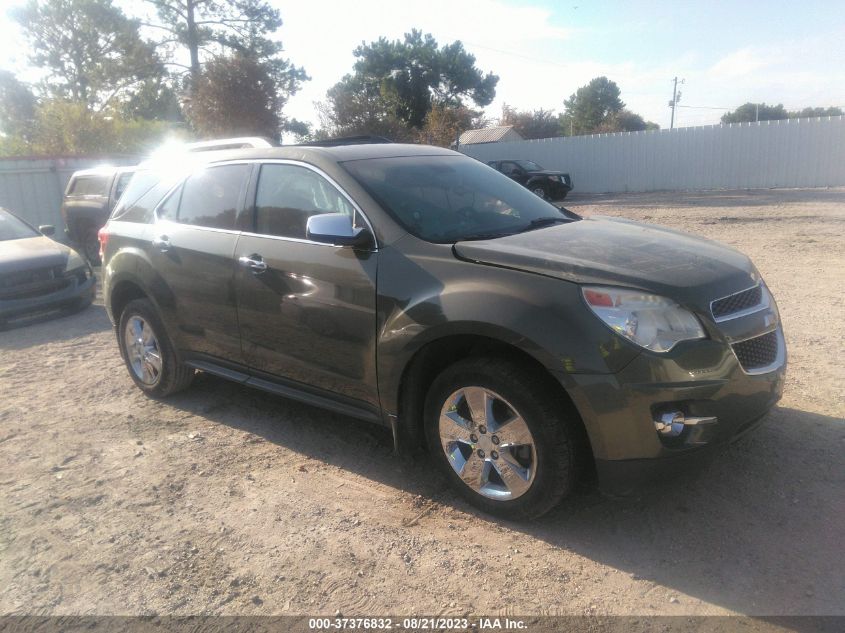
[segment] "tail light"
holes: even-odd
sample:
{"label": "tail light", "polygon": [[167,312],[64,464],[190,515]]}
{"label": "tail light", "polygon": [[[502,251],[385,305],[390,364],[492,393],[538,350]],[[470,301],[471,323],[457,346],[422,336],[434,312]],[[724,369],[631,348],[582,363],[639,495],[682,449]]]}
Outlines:
{"label": "tail light", "polygon": [[98,240],[100,245],[99,252],[100,260],[104,262],[104,256],[106,247],[108,242],[109,234],[107,230],[107,226],[103,226],[98,232]]}

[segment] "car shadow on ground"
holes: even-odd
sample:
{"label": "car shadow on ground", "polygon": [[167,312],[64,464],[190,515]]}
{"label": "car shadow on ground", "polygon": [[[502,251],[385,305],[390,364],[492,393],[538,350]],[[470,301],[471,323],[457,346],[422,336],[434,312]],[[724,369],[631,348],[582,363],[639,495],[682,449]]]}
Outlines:
{"label": "car shadow on ground", "polygon": [[598,194],[573,192],[565,200],[555,203],[568,208],[571,204],[576,213],[579,207],[603,206],[664,209],[668,207],[679,208],[760,207],[802,203],[845,203],[845,188],[835,188],[829,189],[819,188],[817,189],[766,189],[744,190],[680,191],[667,191],[632,193],[616,193]]}
{"label": "car shadow on ground", "polygon": [[[658,585],[740,613],[761,614],[842,614],[844,603],[841,571],[845,566],[845,500],[841,493],[845,477],[845,423],[842,419],[786,408],[775,408],[762,428],[721,452],[707,468],[688,477],[654,486],[639,496],[620,499],[605,498],[594,487],[581,490],[548,515],[534,522],[498,522],[561,550],[567,550]],[[399,457],[392,453],[392,440],[387,430],[201,374],[192,390],[169,399],[168,403],[215,421],[259,436],[288,449],[380,483],[470,513],[477,521],[497,523],[464,503],[431,468],[427,456]],[[662,608],[668,597],[661,595],[643,595],[643,602]]]}
{"label": "car shadow on ground", "polygon": [[0,331],[0,350],[20,350],[53,342],[70,340],[110,329],[111,325],[104,307],[100,305],[94,304],[82,310],[47,313],[10,322]]}

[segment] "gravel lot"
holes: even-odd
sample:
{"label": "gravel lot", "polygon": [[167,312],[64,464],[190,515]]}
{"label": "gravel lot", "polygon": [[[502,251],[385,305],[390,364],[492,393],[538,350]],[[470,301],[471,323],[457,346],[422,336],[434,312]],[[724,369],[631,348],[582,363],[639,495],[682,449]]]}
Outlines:
{"label": "gravel lot", "polygon": [[191,390],[160,403],[143,397],[128,378],[101,304],[73,316],[23,325],[0,334],[0,613],[29,614],[429,614],[845,614],[845,190],[771,191],[574,196],[566,205],[579,213],[617,215],[671,226],[732,244],[752,257],[780,303],[791,363],[785,396],[763,428],[729,448],[698,477],[664,484],[635,499],[611,500],[585,489],[543,520],[522,524],[491,521],[458,500],[423,459],[411,461],[392,456],[390,436],[384,430],[203,375]]}

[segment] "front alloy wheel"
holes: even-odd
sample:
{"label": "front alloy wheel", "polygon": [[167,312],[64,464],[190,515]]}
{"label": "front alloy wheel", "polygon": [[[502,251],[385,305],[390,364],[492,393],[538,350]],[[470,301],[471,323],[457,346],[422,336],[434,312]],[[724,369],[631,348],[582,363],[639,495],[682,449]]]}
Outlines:
{"label": "front alloy wheel", "polygon": [[494,391],[482,387],[472,386],[459,389],[450,395],[441,410],[439,428],[441,445],[452,468],[465,484],[480,495],[491,499],[506,500],[518,498],[530,488],[536,474],[536,450],[533,437],[523,418],[510,403]]}
{"label": "front alloy wheel", "polygon": [[510,519],[522,519],[540,516],[556,505],[574,487],[577,427],[581,423],[561,399],[559,388],[541,368],[509,361],[501,357],[478,356],[461,360],[446,368],[431,384],[425,400],[424,427],[427,444],[433,459],[459,494],[483,511]]}

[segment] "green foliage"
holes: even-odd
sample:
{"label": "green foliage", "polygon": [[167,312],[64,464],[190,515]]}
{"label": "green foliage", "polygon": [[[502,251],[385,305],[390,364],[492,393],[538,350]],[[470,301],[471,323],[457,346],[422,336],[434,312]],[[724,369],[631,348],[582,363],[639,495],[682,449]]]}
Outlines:
{"label": "green foliage", "polygon": [[90,108],[103,109],[118,100],[127,98],[133,89],[148,79],[161,76],[164,71],[153,46],[139,37],[139,22],[128,18],[109,0],[30,0],[27,4],[12,11],[12,16],[21,26],[31,46],[30,63],[47,71],[47,78],[41,88],[44,95],[83,103]]}
{"label": "green foliage", "polygon": [[627,132],[651,130],[659,129],[659,126],[653,122],[645,121],[643,117],[627,109],[623,109],[609,115],[598,127],[595,131],[598,133]]}
{"label": "green foliage", "polygon": [[18,80],[13,73],[5,70],[0,70],[0,132],[9,136],[18,136],[24,140],[28,137],[35,117],[36,99],[29,87]]}
{"label": "green foliage", "polygon": [[829,107],[825,108],[821,107],[807,107],[801,110],[789,112],[789,118],[808,118],[828,116],[839,116],[843,115],[843,110],[838,107]]}
{"label": "green foliage", "polygon": [[592,79],[587,85],[581,87],[564,102],[565,110],[562,122],[564,129],[570,128],[573,135],[597,133],[603,124],[609,124],[612,116],[622,111],[625,105],[620,96],[620,90],[617,84],[603,76]]}
{"label": "green foliage", "polygon": [[765,103],[756,104],[748,102],[739,107],[735,110],[724,114],[721,118],[721,123],[734,123],[773,120],[781,120],[789,118],[789,114],[782,104],[774,105],[768,105]]}
{"label": "green foliage", "polygon": [[505,104],[498,124],[505,126],[510,125],[525,139],[553,138],[563,135],[559,119],[554,111],[541,109],[532,111],[519,111]]}
{"label": "green foliage", "polygon": [[185,49],[188,53],[190,64],[185,66],[170,60],[170,65],[181,66],[190,73],[192,83],[199,79],[203,62],[226,53],[228,55],[240,54],[257,60],[267,65],[281,94],[292,95],[308,77],[303,69],[294,67],[289,61],[281,57],[283,48],[280,41],[267,37],[283,25],[279,10],[274,8],[265,0],[144,0],[156,8],[159,20],[153,26],[164,35],[159,44],[172,50]]}
{"label": "green foliage", "polygon": [[481,112],[462,106],[454,106],[439,104],[435,104],[427,115],[423,127],[420,131],[418,137],[419,142],[445,147],[450,147],[463,131],[484,126]]}
{"label": "green foliage", "polygon": [[115,154],[145,154],[161,143],[164,138],[178,129],[173,123],[138,119],[124,120],[115,112],[92,112],[84,102],[57,100],[46,100],[36,108],[29,137],[11,136],[0,139],[0,156],[29,155],[92,155]]}
{"label": "green foliage", "polygon": [[354,52],[356,59],[353,74],[346,76],[327,93],[327,102],[321,106],[322,123],[330,134],[364,133],[385,135],[396,140],[414,136],[425,124],[428,115],[436,105],[461,108],[468,99],[480,106],[488,105],[494,98],[498,77],[491,73],[483,74],[475,65],[475,57],[466,51],[460,41],[439,47],[433,36],[414,30],[405,35],[403,40],[389,40],[385,38],[357,47]]}
{"label": "green foliage", "polygon": [[190,100],[186,104],[187,115],[194,129],[203,137],[220,137],[246,135],[255,135],[278,139],[282,126],[280,98],[272,71],[267,65],[247,55],[238,53],[230,57],[220,57],[208,62],[193,89]]}

